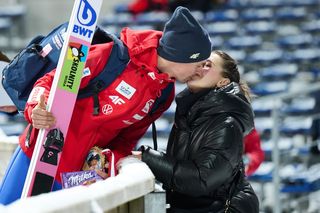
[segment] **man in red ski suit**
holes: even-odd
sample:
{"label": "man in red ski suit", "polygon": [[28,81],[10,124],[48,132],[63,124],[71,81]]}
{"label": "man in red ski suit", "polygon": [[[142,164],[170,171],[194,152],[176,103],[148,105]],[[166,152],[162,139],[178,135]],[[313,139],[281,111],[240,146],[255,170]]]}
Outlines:
{"label": "man in red ski suit", "polygon": [[[122,74],[105,89],[99,93],[99,115],[93,116],[93,97],[78,99],[76,102],[57,173],[54,190],[60,189],[60,173],[66,172],[80,171],[90,149],[94,146],[110,149],[114,154],[116,163],[120,158],[129,155],[140,138],[144,135],[150,124],[158,118],[170,105],[174,97],[174,90],[173,88],[165,103],[159,106],[155,112],[150,113],[155,102],[169,84],[173,84],[175,79],[181,82],[186,82],[195,75],[202,75],[204,62],[209,57],[211,50],[211,42],[208,34],[204,28],[194,19],[189,10],[183,7],[178,7],[166,24],[163,32],[151,30],[135,31],[125,27],[121,33],[121,39],[128,49],[130,60]],[[27,128],[20,138],[20,145],[12,159],[0,189],[0,203],[7,204],[19,198],[22,189],[39,128],[48,128],[54,126],[54,115],[45,110],[45,103],[48,97],[55,71],[55,69],[37,81],[29,97],[25,110],[25,119],[34,126],[31,135],[28,145],[26,142]],[[87,71],[81,82],[80,88],[84,88],[104,67],[108,59],[113,43],[105,43],[91,46],[86,65]]]}
{"label": "man in red ski suit", "polygon": [[256,129],[253,129],[249,134],[244,137],[244,153],[247,159],[247,163],[245,169],[246,176],[250,176],[251,175],[257,170],[264,159],[264,153],[262,149],[261,148],[261,143],[260,136]]}

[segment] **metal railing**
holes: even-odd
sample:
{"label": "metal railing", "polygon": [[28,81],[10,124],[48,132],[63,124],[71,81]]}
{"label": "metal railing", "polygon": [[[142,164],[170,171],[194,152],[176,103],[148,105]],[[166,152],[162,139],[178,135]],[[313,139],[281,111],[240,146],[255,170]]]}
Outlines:
{"label": "metal railing", "polygon": [[[294,98],[303,95],[318,91],[320,92],[320,84],[315,83],[308,85],[308,87],[301,90],[287,92],[268,96],[260,97],[259,100],[273,100],[273,107],[271,115],[273,122],[273,126],[271,130],[271,141],[273,142],[272,157],[272,161],[274,165],[274,168],[272,176],[273,177],[272,181],[274,189],[274,198],[273,213],[279,213],[282,211],[280,195],[280,176],[279,172],[280,168],[279,169],[280,161],[280,152],[278,144],[279,139],[280,135],[280,116],[281,104],[283,100]],[[311,116],[313,119],[319,117],[319,113]]]}

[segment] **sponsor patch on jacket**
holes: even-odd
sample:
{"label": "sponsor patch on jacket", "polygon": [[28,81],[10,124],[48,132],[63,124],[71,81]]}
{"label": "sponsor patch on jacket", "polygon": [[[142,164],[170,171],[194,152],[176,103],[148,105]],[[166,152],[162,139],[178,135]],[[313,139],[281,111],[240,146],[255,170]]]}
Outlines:
{"label": "sponsor patch on jacket", "polygon": [[46,57],[52,50],[53,49],[50,43],[49,43],[46,45],[45,46],[41,51],[40,54],[42,57]]}
{"label": "sponsor patch on jacket", "polygon": [[113,107],[109,104],[107,104],[103,106],[102,109],[102,113],[106,115],[108,115],[112,113],[113,111]]}
{"label": "sponsor patch on jacket", "polygon": [[141,120],[145,117],[138,114],[136,114],[132,117],[137,120]]}
{"label": "sponsor patch on jacket", "polygon": [[45,89],[44,87],[34,87],[31,92],[30,94],[27,102],[30,103],[34,102],[38,102],[40,100],[40,96],[44,93]]}
{"label": "sponsor patch on jacket", "polygon": [[85,77],[91,75],[91,71],[90,71],[89,67],[87,67],[83,70],[83,74],[82,77]]}
{"label": "sponsor patch on jacket", "polygon": [[116,87],[116,91],[120,93],[122,95],[128,99],[131,99],[134,94],[136,91],[136,89],[124,81],[122,80],[120,84]]}
{"label": "sponsor patch on jacket", "polygon": [[123,120],[123,123],[127,125],[132,125],[134,122],[127,120]]}
{"label": "sponsor patch on jacket", "polygon": [[150,110],[152,105],[154,102],[154,100],[153,99],[149,99],[151,100],[147,101],[143,109],[142,108],[142,112],[147,113],[145,114],[149,113]]}

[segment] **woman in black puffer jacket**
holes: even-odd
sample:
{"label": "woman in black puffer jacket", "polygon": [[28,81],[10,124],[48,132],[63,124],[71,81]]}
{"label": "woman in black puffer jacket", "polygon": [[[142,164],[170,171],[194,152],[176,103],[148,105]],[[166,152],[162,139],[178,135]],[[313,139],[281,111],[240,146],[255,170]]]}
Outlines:
{"label": "woman in black puffer jacket", "polygon": [[161,153],[144,146],[140,148],[142,152],[142,159],[151,169],[157,180],[161,181],[167,194],[167,201],[171,207],[167,212],[199,212],[203,213],[214,212],[230,212],[253,213],[259,212],[258,200],[252,188],[245,178],[242,159],[243,147],[243,137],[254,128],[253,113],[248,98],[248,89],[245,83],[240,83],[240,77],[236,63],[232,58],[222,51],[214,51],[204,66],[203,76],[197,76],[188,82],[188,88],[176,96],[177,107],[174,125],[171,132],[166,153]]}

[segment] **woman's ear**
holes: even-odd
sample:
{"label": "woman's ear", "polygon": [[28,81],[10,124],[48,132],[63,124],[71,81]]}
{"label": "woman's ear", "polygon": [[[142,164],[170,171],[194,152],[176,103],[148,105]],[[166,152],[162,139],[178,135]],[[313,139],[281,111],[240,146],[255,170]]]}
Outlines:
{"label": "woman's ear", "polygon": [[228,85],[230,83],[230,79],[228,78],[223,78],[218,82],[217,87],[220,87],[218,88]]}

